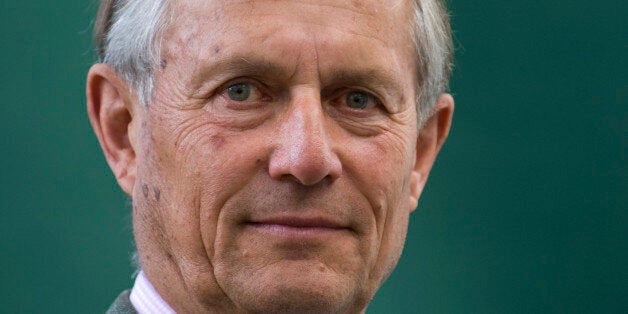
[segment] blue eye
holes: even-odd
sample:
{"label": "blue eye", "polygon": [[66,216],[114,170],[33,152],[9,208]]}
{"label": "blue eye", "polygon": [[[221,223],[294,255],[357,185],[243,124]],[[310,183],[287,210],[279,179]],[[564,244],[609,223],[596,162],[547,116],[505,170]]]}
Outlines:
{"label": "blue eye", "polygon": [[238,102],[245,101],[250,97],[252,89],[251,85],[243,83],[239,83],[231,85],[227,88],[227,92],[230,99]]}
{"label": "blue eye", "polygon": [[369,104],[369,102],[371,97],[367,94],[363,92],[355,91],[356,92],[352,92],[347,95],[346,102],[349,107],[353,109],[365,109]]}

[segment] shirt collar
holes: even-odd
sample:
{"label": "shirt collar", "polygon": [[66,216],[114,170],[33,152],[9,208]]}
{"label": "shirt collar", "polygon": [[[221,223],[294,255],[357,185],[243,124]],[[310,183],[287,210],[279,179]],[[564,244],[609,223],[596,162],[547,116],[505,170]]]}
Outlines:
{"label": "shirt collar", "polygon": [[177,314],[158,293],[145,275],[143,271],[140,271],[136,279],[130,295],[130,301],[139,314],[157,313],[170,314]]}

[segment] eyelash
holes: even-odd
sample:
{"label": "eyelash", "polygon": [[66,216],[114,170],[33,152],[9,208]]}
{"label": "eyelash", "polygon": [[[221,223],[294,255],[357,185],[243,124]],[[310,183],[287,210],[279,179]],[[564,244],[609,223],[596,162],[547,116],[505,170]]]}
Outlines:
{"label": "eyelash", "polygon": [[[258,82],[245,78],[238,78],[229,81],[217,89],[214,95],[218,97],[220,103],[221,103],[228,108],[235,110],[246,110],[258,108],[268,102],[272,100],[272,98],[268,92],[266,87]],[[249,86],[250,90],[245,99],[241,100],[233,99],[230,95],[230,88],[239,85]]]}
{"label": "eyelash", "polygon": [[[359,117],[364,117],[372,115],[377,112],[386,109],[380,99],[372,93],[358,88],[344,88],[335,93],[331,98],[332,107],[341,112]],[[348,98],[355,93],[363,94],[366,98],[367,103],[364,108],[354,108],[349,105]]]}
{"label": "eyelash", "polygon": [[[355,94],[356,96],[359,95],[366,97],[366,99],[367,103],[365,108],[354,108],[348,105],[347,103],[346,105],[353,109],[362,110],[360,111],[365,110],[369,108],[372,103],[372,106],[377,106],[381,105],[381,101],[376,97],[370,93],[360,90],[351,90],[346,93],[345,94],[345,101],[349,101],[351,96]],[[356,98],[351,99],[356,101]]]}

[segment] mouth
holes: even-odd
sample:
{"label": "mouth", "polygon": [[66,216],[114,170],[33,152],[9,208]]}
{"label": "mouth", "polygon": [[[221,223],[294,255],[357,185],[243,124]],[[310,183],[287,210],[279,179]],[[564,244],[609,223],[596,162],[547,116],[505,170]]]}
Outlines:
{"label": "mouth", "polygon": [[351,232],[350,228],[335,220],[323,217],[305,217],[284,216],[280,217],[274,217],[266,219],[248,221],[247,225],[259,232],[280,237],[297,238],[319,236],[327,234],[335,234],[341,232]]}

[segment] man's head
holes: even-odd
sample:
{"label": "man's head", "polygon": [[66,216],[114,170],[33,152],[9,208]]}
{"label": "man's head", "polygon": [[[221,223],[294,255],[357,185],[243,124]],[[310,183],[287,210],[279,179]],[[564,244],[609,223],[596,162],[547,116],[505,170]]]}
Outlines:
{"label": "man's head", "polygon": [[104,3],[97,26],[102,61],[90,70],[87,87],[89,116],[109,163],[122,189],[133,198],[133,225],[142,268],[161,296],[174,308],[181,311],[238,311],[361,312],[396,264],[404,244],[409,214],[414,210],[438,150],[448,134],[454,102],[445,92],[450,69],[451,43],[445,11],[436,1],[150,1],[128,1],[113,8]]}

